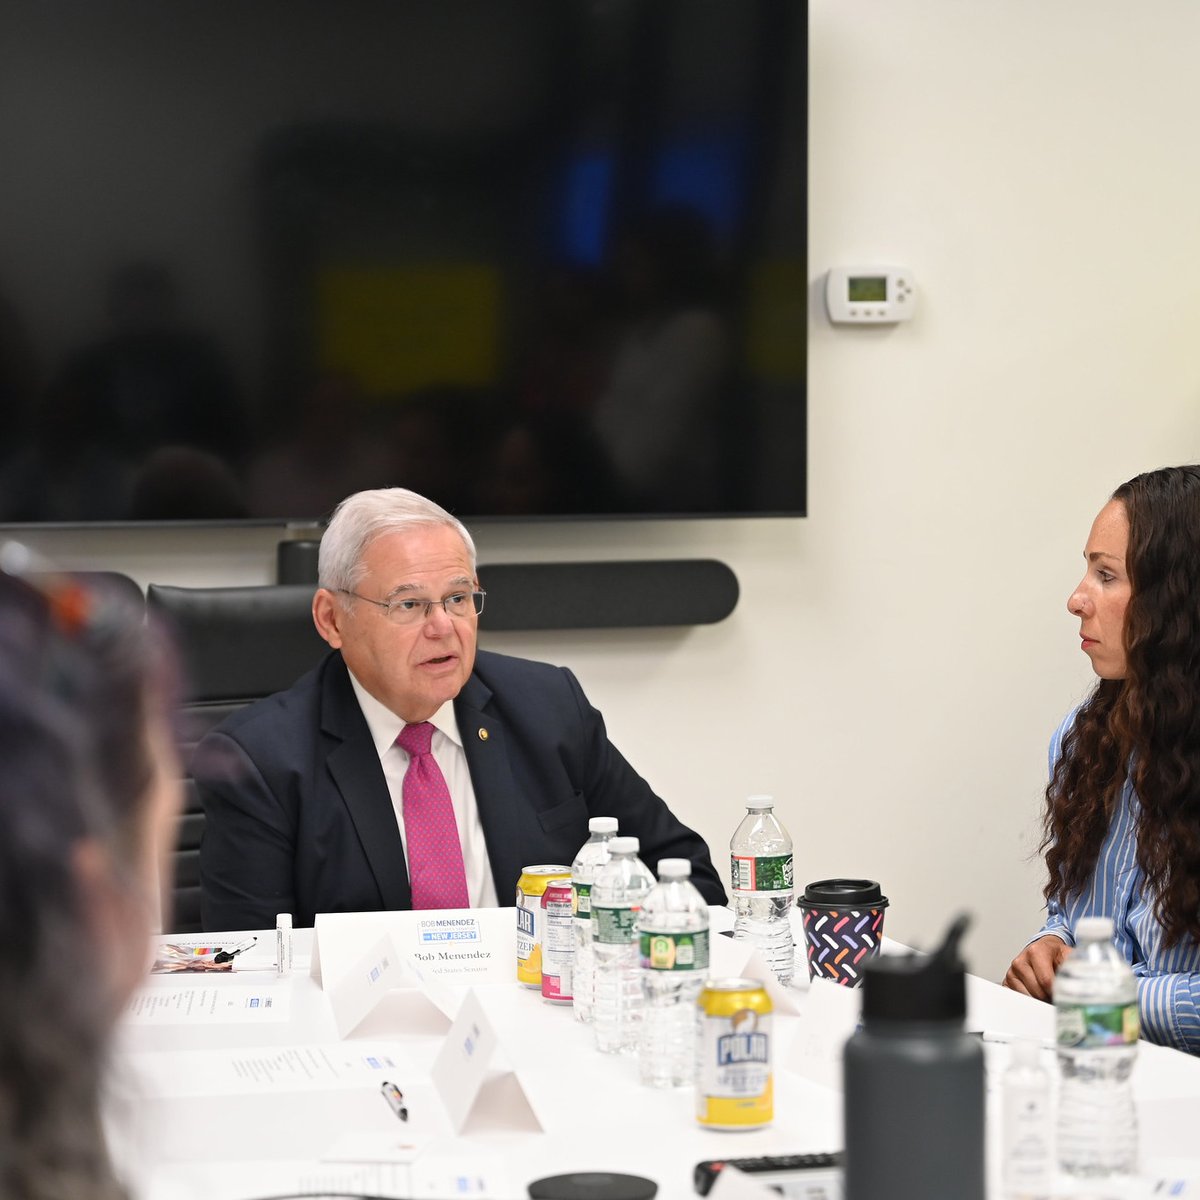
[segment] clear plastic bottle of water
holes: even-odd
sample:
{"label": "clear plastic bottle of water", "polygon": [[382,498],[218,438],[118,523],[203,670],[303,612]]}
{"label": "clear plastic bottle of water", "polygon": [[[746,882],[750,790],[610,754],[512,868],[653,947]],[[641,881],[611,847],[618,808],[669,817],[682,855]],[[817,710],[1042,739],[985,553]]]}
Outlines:
{"label": "clear plastic bottle of water", "polygon": [[656,881],[638,857],[639,842],[638,838],[617,836],[609,842],[610,860],[597,871],[590,895],[595,963],[595,985],[593,1007],[593,1025],[597,1050],[607,1053],[632,1053],[636,1051],[642,1010],[639,947],[636,937],[636,919],[642,902]]}
{"label": "clear plastic bottle of water", "polygon": [[1060,1080],[1057,1132],[1057,1147],[1060,1169],[1076,1178],[1134,1174],[1137,1163],[1137,1127],[1130,1077],[1136,1057],[1139,1026],[1136,982],[1130,967],[1113,944],[1113,923],[1109,917],[1090,917],[1078,921],[1075,948],[1059,968],[1053,987]]}
{"label": "clear plastic bottle of water", "polygon": [[731,839],[731,870],[735,917],[734,938],[749,940],[759,948],[765,960],[782,984],[790,983],[794,969],[794,944],[790,921],[794,890],[792,839],[773,813],[774,802],[771,796],[750,796],[746,802],[747,812]]}
{"label": "clear plastic bottle of water", "polygon": [[637,921],[644,1006],[639,1046],[639,1065],[642,1084],[666,1088],[691,1085],[695,1082],[698,1027],[697,999],[705,981],[709,959],[709,914],[706,902],[690,881],[691,863],[685,859],[662,859],[658,864],[659,880],[645,898]]}
{"label": "clear plastic bottle of water", "polygon": [[609,860],[609,843],[618,829],[617,818],[600,816],[588,819],[589,839],[582,847],[572,863],[571,874],[574,926],[573,1008],[576,1019],[589,1023],[592,1018],[594,983],[594,960],[590,911],[590,894],[596,871]]}

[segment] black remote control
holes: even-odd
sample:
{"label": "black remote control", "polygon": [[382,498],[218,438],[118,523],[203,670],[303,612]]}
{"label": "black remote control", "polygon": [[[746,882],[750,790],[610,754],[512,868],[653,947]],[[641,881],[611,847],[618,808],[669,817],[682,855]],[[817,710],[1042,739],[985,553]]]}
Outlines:
{"label": "black remote control", "polygon": [[724,1166],[731,1165],[780,1191],[786,1196],[809,1197],[813,1200],[841,1200],[841,1175],[842,1153],[836,1152],[737,1158],[704,1161],[697,1164],[694,1173],[694,1190],[701,1195],[707,1195]]}

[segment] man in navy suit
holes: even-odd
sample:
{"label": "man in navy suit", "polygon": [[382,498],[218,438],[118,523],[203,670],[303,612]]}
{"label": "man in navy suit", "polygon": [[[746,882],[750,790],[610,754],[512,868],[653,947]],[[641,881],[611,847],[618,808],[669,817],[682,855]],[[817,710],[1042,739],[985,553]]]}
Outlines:
{"label": "man in navy suit", "polygon": [[[203,925],[207,929],[271,928],[278,912],[292,912],[296,925],[311,925],[317,912],[413,908],[415,880],[450,871],[470,906],[511,904],[524,865],[570,862],[587,837],[589,816],[612,816],[642,843],[640,856],[653,868],[661,857],[690,858],[693,882],[711,904],[727,900],[704,840],[679,821],[608,740],[602,719],[568,669],[476,650],[478,614],[482,608],[473,541],[464,526],[438,505],[403,488],[358,492],[339,505],[322,539],[313,622],[334,651],[290,689],[241,710],[200,742],[192,768],[207,815],[200,859]],[[454,819],[437,817],[450,842],[433,864],[411,861],[424,841],[424,818],[410,808],[406,776],[415,758],[396,742],[403,730],[429,722],[429,749],[412,752],[436,760],[436,790]]]}

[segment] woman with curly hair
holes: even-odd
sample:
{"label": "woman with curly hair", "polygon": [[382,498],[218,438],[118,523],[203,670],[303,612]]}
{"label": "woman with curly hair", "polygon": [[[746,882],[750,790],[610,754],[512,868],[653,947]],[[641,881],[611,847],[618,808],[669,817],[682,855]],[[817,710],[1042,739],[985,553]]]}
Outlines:
{"label": "woman with curly hair", "polygon": [[147,966],[149,938],[157,908],[159,869],[171,842],[179,800],[179,773],[168,715],[175,688],[170,656],[159,634],[144,622],[141,608],[63,577],[30,572],[29,553],[11,543],[0,548],[0,933],[0,1191],[5,1200],[116,1200],[125,1193],[111,1164],[100,1115],[112,1028]]}
{"label": "woman with curly hair", "polygon": [[1119,487],[1094,521],[1085,550],[1086,573],[1068,600],[1068,611],[1079,618],[1082,647],[1099,679],[1090,696],[1064,720],[1052,739],[1042,846],[1048,870],[1046,923],[1007,970],[1005,985],[1043,1000],[1050,1000],[1055,972],[1072,949],[1077,922],[1084,916],[1111,916],[1117,945],[1137,976],[1142,1032],[1150,1040],[1200,1053],[1200,465],[1145,472]]}

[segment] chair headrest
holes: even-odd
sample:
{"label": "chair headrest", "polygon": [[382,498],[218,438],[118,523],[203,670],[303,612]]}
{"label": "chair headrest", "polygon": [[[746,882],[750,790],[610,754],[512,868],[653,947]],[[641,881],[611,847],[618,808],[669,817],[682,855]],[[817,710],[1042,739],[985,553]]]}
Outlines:
{"label": "chair headrest", "polygon": [[187,696],[193,702],[256,699],[288,688],[330,650],[313,625],[311,607],[314,588],[309,584],[210,588],[193,588],[151,584],[147,590],[147,609],[163,617],[177,638],[187,675]]}

